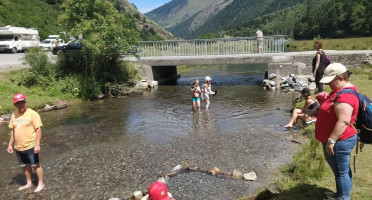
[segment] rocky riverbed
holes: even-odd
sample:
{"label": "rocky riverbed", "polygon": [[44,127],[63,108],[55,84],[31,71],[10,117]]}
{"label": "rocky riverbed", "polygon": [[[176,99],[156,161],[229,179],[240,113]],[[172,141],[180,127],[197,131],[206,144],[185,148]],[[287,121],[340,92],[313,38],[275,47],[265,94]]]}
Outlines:
{"label": "rocky riverbed", "polygon": [[[162,170],[169,172],[177,165],[185,161],[189,162],[191,167],[196,166],[208,169],[216,167],[226,172],[232,172],[236,169],[244,173],[254,171],[259,178],[254,182],[241,180],[223,179],[204,173],[199,172],[181,173],[174,177],[169,179],[168,188],[177,200],[188,199],[200,200],[209,199],[235,199],[246,196],[251,196],[270,184],[273,179],[273,173],[278,167],[290,162],[299,145],[291,142],[289,136],[270,134],[263,132],[245,133],[233,135],[224,135],[217,133],[207,133],[200,135],[193,135],[186,139],[178,138],[165,143],[150,142],[134,145],[127,145],[123,146],[119,143],[112,143],[103,145],[95,144],[81,148],[72,149],[53,157],[46,157],[41,153],[42,164],[44,168],[45,180],[45,189],[39,193],[33,193],[33,189],[22,191],[17,191],[18,186],[25,184],[24,176],[17,164],[15,155],[6,155],[0,158],[1,162],[8,162],[7,166],[1,171],[0,194],[0,199],[108,199],[113,198],[130,199],[134,191],[147,192],[148,187],[152,182],[157,180],[157,173]],[[49,150],[42,147],[43,152]],[[32,178],[36,183],[36,176]]]}

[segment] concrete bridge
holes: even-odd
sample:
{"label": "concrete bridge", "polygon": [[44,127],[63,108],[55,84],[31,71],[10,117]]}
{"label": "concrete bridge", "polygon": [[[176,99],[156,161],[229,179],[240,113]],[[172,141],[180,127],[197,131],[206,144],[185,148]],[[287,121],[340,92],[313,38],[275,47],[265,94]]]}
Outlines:
{"label": "concrete bridge", "polygon": [[[156,80],[161,84],[164,82],[177,80],[177,66],[210,65],[241,64],[268,63],[268,73],[274,73],[282,76],[286,76],[290,74],[301,75],[312,75],[312,60],[315,55],[316,51],[298,52],[284,52],[285,35],[273,35],[275,36],[229,38],[198,40],[153,41],[141,42],[141,52],[139,53],[142,73],[149,80]],[[326,54],[330,56],[332,62],[337,62],[342,63],[349,68],[354,67],[359,67],[365,64],[372,64],[372,50],[339,51],[329,50],[325,50]],[[262,48],[260,53],[258,53],[258,48],[259,44]]]}
{"label": "concrete bridge", "polygon": [[[312,60],[316,53],[316,51],[307,51],[305,52],[289,52],[267,53],[234,54],[230,55],[198,55],[190,56],[168,56],[142,57],[138,60],[141,65],[141,69],[144,76],[148,78],[148,80],[154,80],[159,81],[159,85],[168,81],[173,81],[177,80],[177,66],[209,65],[241,64],[268,63],[268,73],[274,73],[283,76],[287,76],[291,74],[300,75],[312,75]],[[372,50],[347,50],[343,51],[325,50],[325,53],[330,56],[332,63],[337,62],[341,63],[348,67],[348,68],[359,67],[366,64],[372,64]]]}

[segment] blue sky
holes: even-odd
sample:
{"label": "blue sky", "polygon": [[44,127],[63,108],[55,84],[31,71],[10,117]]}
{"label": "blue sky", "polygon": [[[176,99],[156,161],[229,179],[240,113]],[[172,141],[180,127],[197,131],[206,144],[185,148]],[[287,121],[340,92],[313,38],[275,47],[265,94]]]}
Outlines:
{"label": "blue sky", "polygon": [[165,4],[166,3],[170,2],[172,0],[128,0],[129,2],[134,4],[140,12],[144,13],[148,12]]}

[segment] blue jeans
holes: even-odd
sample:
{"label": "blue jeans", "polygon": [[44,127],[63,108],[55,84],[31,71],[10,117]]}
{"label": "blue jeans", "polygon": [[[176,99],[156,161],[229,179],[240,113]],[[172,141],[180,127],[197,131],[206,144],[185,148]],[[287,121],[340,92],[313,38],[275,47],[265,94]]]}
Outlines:
{"label": "blue jeans", "polygon": [[333,149],[335,154],[331,157],[326,151],[326,144],[323,144],[324,155],[327,162],[331,168],[335,176],[338,199],[343,200],[350,200],[351,196],[350,197],[350,192],[352,188],[352,172],[350,166],[350,155],[352,150],[357,142],[357,133],[351,137],[341,141],[337,141]]}

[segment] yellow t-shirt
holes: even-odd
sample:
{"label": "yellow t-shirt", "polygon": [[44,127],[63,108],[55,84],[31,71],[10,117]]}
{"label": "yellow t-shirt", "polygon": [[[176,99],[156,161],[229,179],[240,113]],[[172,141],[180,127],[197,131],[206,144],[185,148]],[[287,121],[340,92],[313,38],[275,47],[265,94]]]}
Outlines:
{"label": "yellow t-shirt", "polygon": [[27,108],[27,110],[22,114],[21,114],[17,111],[14,112],[11,117],[9,124],[9,128],[13,129],[14,131],[14,136],[15,144],[14,146],[17,151],[24,151],[32,148],[35,147],[36,141],[36,134],[35,130],[43,125],[42,124],[39,114],[33,110],[29,108]]}

